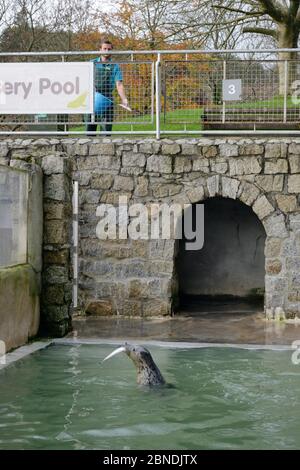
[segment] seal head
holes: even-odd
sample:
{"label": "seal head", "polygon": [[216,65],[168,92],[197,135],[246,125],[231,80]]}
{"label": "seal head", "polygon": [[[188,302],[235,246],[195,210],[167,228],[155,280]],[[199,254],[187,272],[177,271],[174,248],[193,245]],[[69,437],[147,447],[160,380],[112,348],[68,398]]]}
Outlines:
{"label": "seal head", "polygon": [[102,362],[124,351],[133,362],[137,371],[137,383],[140,385],[154,386],[155,385],[162,385],[166,383],[159,369],[156,365],[153,359],[149,350],[141,346],[135,345],[131,345],[127,343],[123,346],[118,348],[104,358]]}
{"label": "seal head", "polygon": [[156,365],[148,349],[140,346],[132,345],[125,343],[125,352],[127,355],[133,362],[137,370],[137,383],[141,385],[148,385],[152,386],[165,384],[165,381],[159,369]]}

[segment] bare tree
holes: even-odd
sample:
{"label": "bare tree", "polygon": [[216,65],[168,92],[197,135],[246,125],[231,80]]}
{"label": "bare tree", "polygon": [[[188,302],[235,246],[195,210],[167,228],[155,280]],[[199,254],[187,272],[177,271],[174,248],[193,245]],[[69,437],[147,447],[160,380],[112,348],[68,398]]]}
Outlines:
{"label": "bare tree", "polygon": [[96,27],[96,12],[90,0],[58,0],[55,5],[54,9],[55,15],[55,21],[53,21],[56,30],[63,31],[65,34],[65,41],[62,46],[62,50],[72,50],[74,47],[74,40],[76,33],[84,33]]}
{"label": "bare tree", "polygon": [[170,0],[120,0],[114,3],[114,10],[109,12],[105,11],[99,14],[100,24],[105,32],[126,40],[127,46],[130,41],[133,45],[138,42],[146,43],[149,49],[155,49],[160,47],[164,40],[164,25],[170,6]]}
{"label": "bare tree", "polygon": [[14,0],[10,5],[11,14],[9,20],[6,19],[6,27],[2,30],[1,39],[1,49],[7,51],[21,51],[48,50],[49,33],[53,22],[53,11],[46,0]]}

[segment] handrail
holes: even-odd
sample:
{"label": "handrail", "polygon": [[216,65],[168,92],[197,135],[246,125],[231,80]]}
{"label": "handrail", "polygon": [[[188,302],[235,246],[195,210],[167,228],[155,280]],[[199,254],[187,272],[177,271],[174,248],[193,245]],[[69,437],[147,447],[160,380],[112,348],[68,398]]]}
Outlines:
{"label": "handrail", "polygon": [[[289,52],[300,52],[300,48],[280,48],[276,49],[271,49],[202,49],[158,50],[126,50],[110,51],[110,55],[122,55],[126,54],[141,55],[150,55],[159,54],[163,55],[178,54],[213,54],[215,53],[220,54],[233,53],[231,54],[260,53],[258,54]],[[42,51],[34,52],[0,52],[0,57],[9,56],[55,56],[92,55],[98,55],[107,54],[107,51],[102,52],[98,50],[94,51],[48,51],[40,52]]]}

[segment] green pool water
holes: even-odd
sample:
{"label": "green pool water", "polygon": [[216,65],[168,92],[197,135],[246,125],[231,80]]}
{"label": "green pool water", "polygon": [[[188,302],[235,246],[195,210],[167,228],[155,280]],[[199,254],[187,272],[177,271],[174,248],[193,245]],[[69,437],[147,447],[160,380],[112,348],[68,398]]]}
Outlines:
{"label": "green pool water", "polygon": [[166,379],[173,386],[154,389],[141,388],[135,383],[136,376],[134,366],[125,354],[120,354],[101,365],[101,361],[115,346],[83,345],[77,344],[73,346],[54,345],[31,355],[0,372],[0,449],[222,449],[296,449],[300,447],[300,365],[292,365],[290,351],[258,351],[230,348],[180,349],[150,347],[151,353]]}

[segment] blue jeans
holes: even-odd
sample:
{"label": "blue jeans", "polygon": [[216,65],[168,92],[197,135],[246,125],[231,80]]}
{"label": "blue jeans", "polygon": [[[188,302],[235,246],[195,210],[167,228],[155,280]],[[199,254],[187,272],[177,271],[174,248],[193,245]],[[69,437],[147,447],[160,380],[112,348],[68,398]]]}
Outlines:
{"label": "blue jeans", "polygon": [[[104,124],[101,124],[101,130],[108,133],[105,135],[109,136],[112,130],[112,124],[114,116],[114,110],[113,106],[111,106],[106,109],[103,114],[99,115],[95,115],[96,120],[100,120],[104,122]],[[89,122],[86,126],[86,131],[89,132],[96,132],[98,124],[94,124]],[[92,120],[91,119],[91,115],[87,115],[88,121]],[[92,134],[95,135],[97,134]]]}

